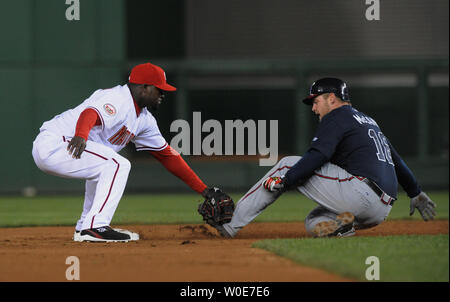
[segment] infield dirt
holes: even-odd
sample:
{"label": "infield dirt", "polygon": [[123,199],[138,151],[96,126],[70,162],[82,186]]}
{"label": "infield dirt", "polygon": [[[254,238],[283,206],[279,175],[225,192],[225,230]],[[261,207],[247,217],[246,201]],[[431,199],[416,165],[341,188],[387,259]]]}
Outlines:
{"label": "infield dirt", "polygon": [[[302,221],[290,223],[253,223],[244,228],[235,239],[222,239],[215,230],[205,225],[142,225],[112,226],[128,229],[140,234],[141,239],[137,242],[121,243],[82,243],[72,241],[73,227],[38,227],[6,228],[0,229],[0,281],[66,281],[67,257],[76,255],[80,261],[80,281],[122,281],[167,282],[178,281],[182,282],[211,281],[243,281],[252,282],[259,281],[272,282],[285,281],[289,282],[312,281],[353,281],[334,274],[313,268],[303,266],[289,260],[260,249],[251,247],[253,242],[262,239],[308,237]],[[358,231],[356,236],[382,236],[404,234],[448,234],[449,228],[448,220],[426,221],[387,221],[372,229]]]}

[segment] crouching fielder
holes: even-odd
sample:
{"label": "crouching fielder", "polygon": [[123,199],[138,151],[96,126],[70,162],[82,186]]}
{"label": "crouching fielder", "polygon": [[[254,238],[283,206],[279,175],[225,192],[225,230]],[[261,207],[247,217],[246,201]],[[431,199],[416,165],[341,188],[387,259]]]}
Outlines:
{"label": "crouching fielder", "polygon": [[342,80],[331,78],[323,78],[312,84],[309,96],[302,101],[308,105],[312,105],[312,111],[319,116],[320,123],[309,149],[303,157],[291,156],[283,158],[241,198],[238,202],[231,222],[217,228],[224,237],[233,237],[284,192],[293,188],[319,204],[305,219],[305,226],[308,233],[315,237],[348,236],[355,234],[355,230],[373,227],[384,221],[389,214],[397,196],[398,182],[402,186],[411,199],[410,208],[410,216],[417,208],[425,222],[436,215],[434,209],[436,205],[420,188],[413,174],[390,143],[379,127],[375,120],[352,107],[347,86]]}
{"label": "crouching fielder", "polygon": [[162,102],[167,91],[175,91],[176,88],[168,84],[163,69],[150,63],[136,65],[131,72],[128,83],[108,89],[99,89],[77,107],[68,110],[43,123],[33,144],[32,155],[37,166],[44,172],[60,177],[82,179],[86,180],[83,211],[75,227],[74,241],[124,242],[140,239],[138,234],[125,230],[111,228],[110,224],[125,188],[131,167],[130,161],[118,153],[122,149],[130,142],[134,143],[138,151],[148,152],[161,162],[170,172],[181,179],[192,189],[205,197],[218,190],[206,186],[181,157],[179,153],[172,149],[161,134],[156,121],[151,112],[157,109]]}

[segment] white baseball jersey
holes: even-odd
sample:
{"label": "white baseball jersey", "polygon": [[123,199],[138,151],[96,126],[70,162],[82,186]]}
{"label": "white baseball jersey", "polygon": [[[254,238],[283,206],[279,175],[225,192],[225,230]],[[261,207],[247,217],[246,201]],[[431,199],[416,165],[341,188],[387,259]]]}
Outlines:
{"label": "white baseball jersey", "polygon": [[133,98],[127,85],[119,85],[109,89],[99,89],[77,107],[68,110],[56,116],[51,120],[44,123],[40,129],[42,131],[47,130],[53,133],[62,135],[70,138],[74,136],[77,122],[80,115],[85,109],[90,108],[94,109],[100,117],[102,126],[93,127],[89,134],[88,140],[102,144],[118,152],[126,146],[130,141],[135,143],[137,151],[145,150],[160,151],[167,147],[167,143],[161,134],[156,121],[152,114],[144,107],[138,115],[135,109]]}
{"label": "white baseball jersey", "polygon": [[[38,135],[33,143],[32,155],[37,166],[46,173],[66,178],[86,179],[86,190],[83,211],[76,225],[76,230],[83,230],[106,226],[110,224],[116,209],[123,194],[131,167],[131,163],[124,157],[117,153],[131,141],[135,143],[137,150],[149,150],[158,151],[163,149],[168,145],[159,130],[155,119],[145,107],[138,115],[128,85],[119,85],[110,89],[101,89],[96,91],[80,105],[72,109],[66,111],[43,124]],[[93,127],[86,142],[86,148],[79,159],[72,158],[67,149],[68,142],[75,133],[77,122],[81,113],[88,108],[95,109],[101,119],[102,125]]]}

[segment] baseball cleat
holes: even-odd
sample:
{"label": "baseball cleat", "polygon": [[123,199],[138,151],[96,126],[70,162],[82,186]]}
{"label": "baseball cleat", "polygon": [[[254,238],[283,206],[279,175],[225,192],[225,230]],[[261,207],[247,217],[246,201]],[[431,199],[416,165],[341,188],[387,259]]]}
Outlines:
{"label": "baseball cleat", "polygon": [[314,235],[314,237],[347,237],[351,236],[355,234],[354,222],[355,218],[354,215],[349,212],[345,212],[336,216],[335,220],[326,221],[318,223],[313,229],[312,232]]}
{"label": "baseball cleat", "polygon": [[[122,229],[115,228],[112,230],[130,235],[131,238],[130,241],[136,241],[140,239],[139,234],[131,231]],[[86,240],[81,240],[81,231],[75,230],[72,240],[79,242],[84,241]]]}
{"label": "baseball cleat", "polygon": [[73,237],[74,241],[83,242],[127,242],[135,240],[139,240],[139,234],[135,233],[126,230],[118,229],[113,229],[107,225],[103,227],[95,228],[75,232]]}
{"label": "baseball cleat", "polygon": [[220,225],[215,227],[216,229],[222,237],[229,238],[233,238],[233,236],[228,233],[224,227]]}
{"label": "baseball cleat", "polygon": [[[215,224],[206,223],[207,228],[211,229],[215,229],[217,232],[220,237],[229,238],[233,238],[233,236],[225,229],[223,225],[219,225]],[[213,233],[217,233],[213,231],[212,231]]]}
{"label": "baseball cleat", "polygon": [[131,239],[129,240],[133,241],[136,241],[140,239],[139,234],[128,230],[116,228],[114,228],[112,229],[118,232],[124,233],[129,235]]}
{"label": "baseball cleat", "polygon": [[72,237],[73,240],[78,242],[82,240],[80,238],[81,234],[80,236],[81,231],[75,230],[75,231],[73,235],[73,239]]}

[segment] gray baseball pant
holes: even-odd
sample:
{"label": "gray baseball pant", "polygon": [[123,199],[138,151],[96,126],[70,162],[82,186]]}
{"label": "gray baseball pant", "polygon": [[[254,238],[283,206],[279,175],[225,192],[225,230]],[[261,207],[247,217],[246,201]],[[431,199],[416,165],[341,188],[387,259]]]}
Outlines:
{"label": "gray baseball pant", "polygon": [[[331,163],[327,163],[320,168],[316,170],[314,175],[302,185],[295,188],[301,193],[316,202],[318,206],[309,213],[305,220],[305,226],[308,233],[320,222],[334,220],[339,213],[350,212],[355,216],[355,228],[360,229],[376,226],[386,219],[392,207],[382,202],[377,194],[359,177],[353,176],[343,169]],[[289,156],[283,158],[269,171],[237,202],[234,214],[231,222],[223,225],[226,231],[233,237],[245,226],[255,219],[259,214],[280,197],[281,193],[267,191],[262,184],[269,177],[282,176],[302,158],[298,156]]]}

